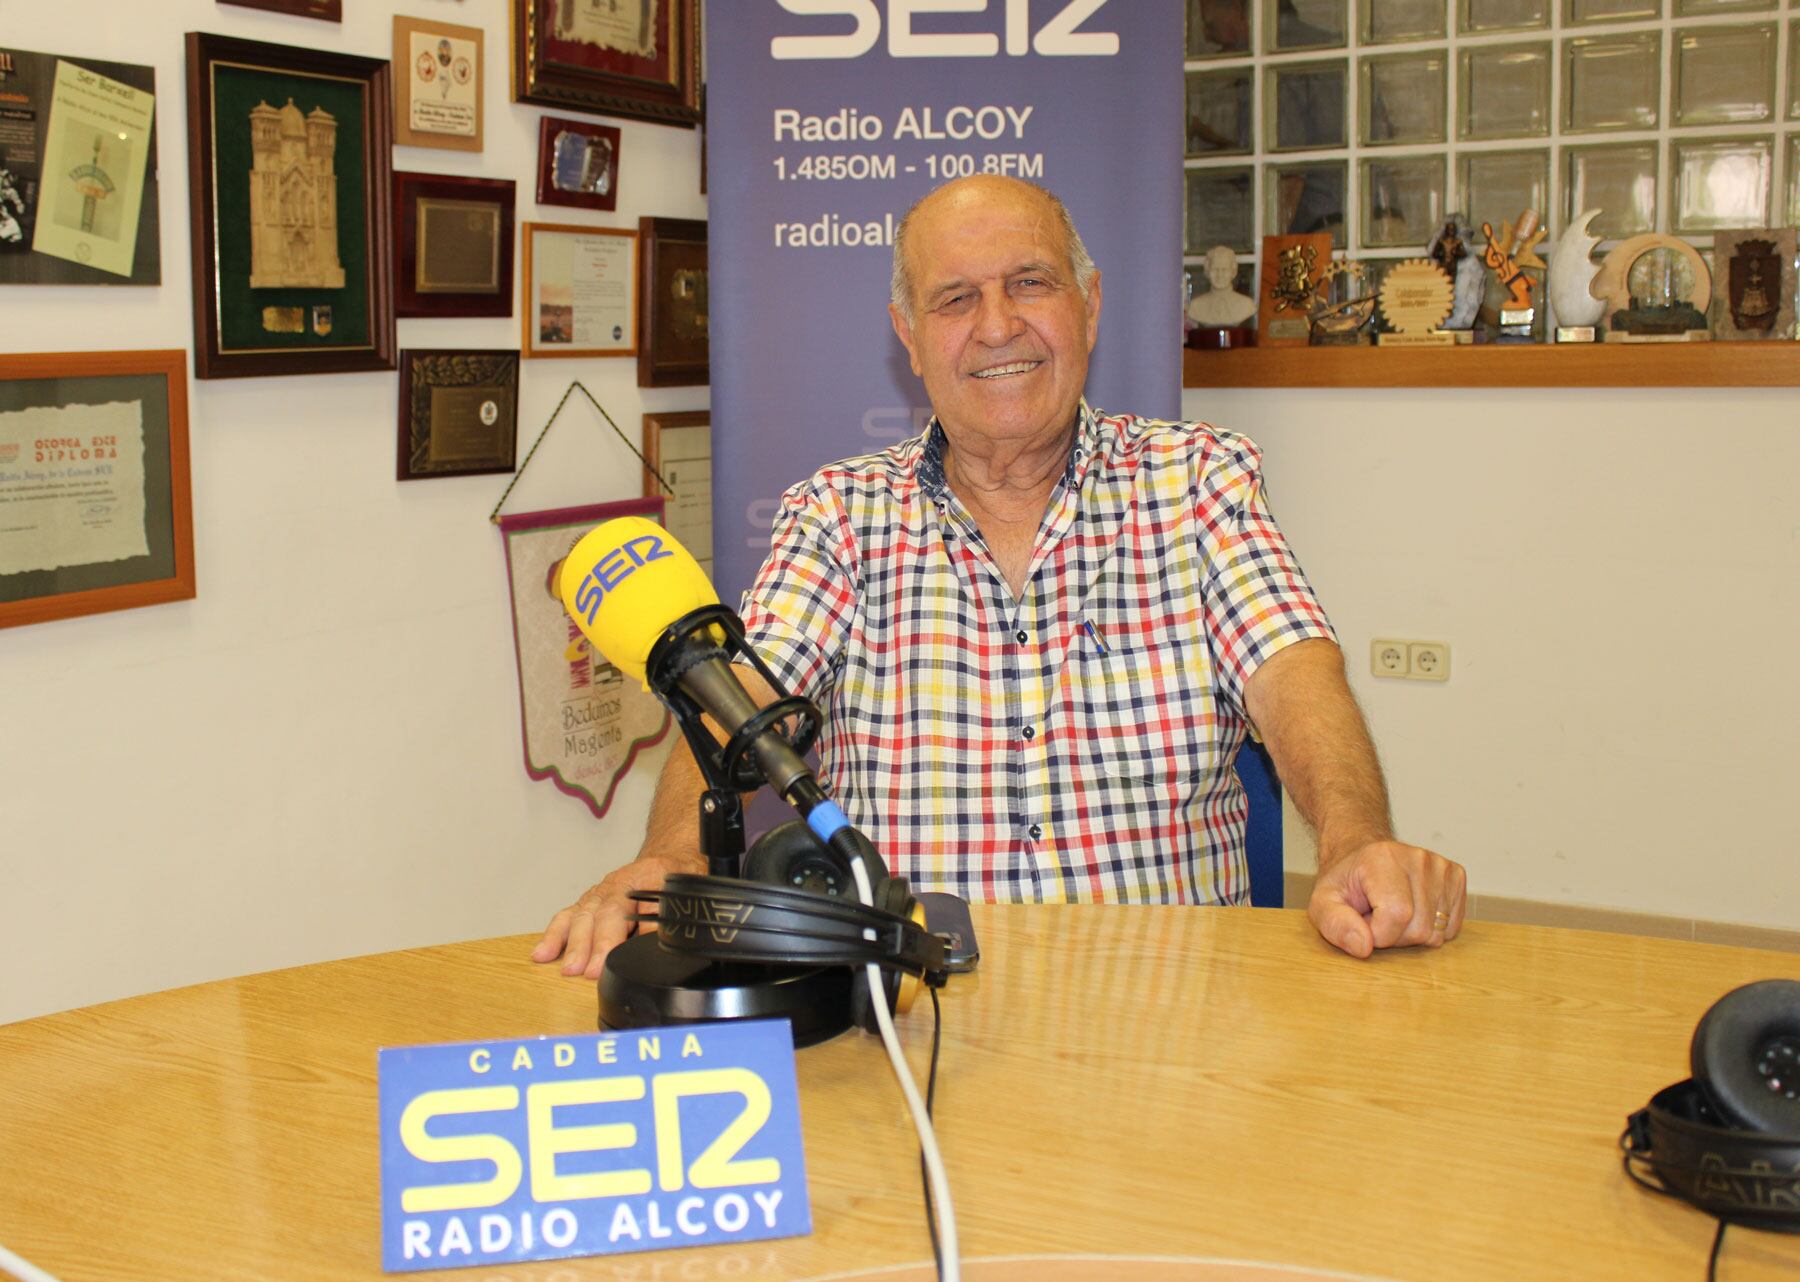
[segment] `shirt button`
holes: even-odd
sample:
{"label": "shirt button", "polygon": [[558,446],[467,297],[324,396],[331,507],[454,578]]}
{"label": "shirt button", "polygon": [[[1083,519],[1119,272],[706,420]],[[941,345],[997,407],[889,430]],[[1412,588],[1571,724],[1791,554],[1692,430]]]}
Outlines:
{"label": "shirt button", "polygon": [[1028,642],[1028,633],[1024,630],[1019,630],[1016,634],[1016,640],[1022,644]]}
{"label": "shirt button", "polygon": [[1042,829],[1040,825],[1033,823],[1028,830],[1029,836],[1034,840],[1042,837]]}
{"label": "shirt button", "polygon": [[1023,728],[1022,735],[1025,740],[1029,741],[1034,739],[1035,735],[1035,729],[1028,725]]}

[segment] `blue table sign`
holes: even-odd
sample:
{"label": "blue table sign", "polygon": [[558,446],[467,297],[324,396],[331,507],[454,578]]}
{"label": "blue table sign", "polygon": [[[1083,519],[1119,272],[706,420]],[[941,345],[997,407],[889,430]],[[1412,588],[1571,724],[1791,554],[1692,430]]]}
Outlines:
{"label": "blue table sign", "polygon": [[805,1235],[811,1231],[792,1038],[787,1021],[748,1021],[620,1032],[381,1049],[379,1075],[383,1268],[395,1272],[642,1251]]}

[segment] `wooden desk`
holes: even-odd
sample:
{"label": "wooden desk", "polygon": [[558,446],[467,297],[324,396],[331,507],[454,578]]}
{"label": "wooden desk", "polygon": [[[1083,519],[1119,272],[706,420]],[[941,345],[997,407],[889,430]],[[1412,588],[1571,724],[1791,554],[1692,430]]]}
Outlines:
{"label": "wooden desk", "polygon": [[[1442,1279],[1702,1279],[1714,1222],[1624,1180],[1614,1144],[1626,1114],[1684,1072],[1695,1020],[1725,990],[1756,977],[1800,977],[1800,956],[1661,940],[1473,922],[1450,948],[1350,960],[1324,946],[1298,911],[977,906],[983,969],[946,989],[938,1116],[966,1257],[1114,1254],[1254,1261],[1420,1282]],[[222,981],[0,1027],[0,1242],[62,1281],[379,1278],[376,1052],[378,1046],[592,1031],[594,989],[529,963],[523,937],[401,952]],[[928,1260],[914,1139],[877,1040],[854,1033],[798,1055],[815,1233],[777,1243],[417,1275],[461,1280],[799,1278]],[[1740,1282],[1800,1272],[1800,1238],[1731,1229],[1720,1274]],[[968,1277],[1275,1277],[1259,1270],[1163,1265],[966,1267]],[[930,1020],[927,1008],[900,1021],[922,1079]]]}

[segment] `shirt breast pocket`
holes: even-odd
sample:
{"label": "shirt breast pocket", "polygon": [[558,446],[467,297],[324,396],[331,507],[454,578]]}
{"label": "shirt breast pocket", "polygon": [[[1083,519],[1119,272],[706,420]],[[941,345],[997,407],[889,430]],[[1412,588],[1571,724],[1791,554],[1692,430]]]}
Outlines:
{"label": "shirt breast pocket", "polygon": [[1073,701],[1078,733],[1084,737],[1084,757],[1097,773],[1109,780],[1190,791],[1193,782],[1211,767],[1217,728],[1211,689],[1210,662],[1204,644],[1173,640],[1112,647],[1105,653],[1084,651],[1077,666],[1079,687]]}

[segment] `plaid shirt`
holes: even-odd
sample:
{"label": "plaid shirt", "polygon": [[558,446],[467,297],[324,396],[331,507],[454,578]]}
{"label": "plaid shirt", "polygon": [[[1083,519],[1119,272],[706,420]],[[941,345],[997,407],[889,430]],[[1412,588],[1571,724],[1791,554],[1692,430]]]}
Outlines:
{"label": "plaid shirt", "polygon": [[790,689],[814,699],[826,713],[820,744],[822,776],[847,815],[916,889],[947,889],[974,900],[1247,903],[1249,884],[1243,849],[1247,801],[1231,764],[1247,730],[1242,692],[1258,665],[1288,643],[1334,633],[1262,498],[1258,449],[1246,439],[1206,425],[1098,415],[1083,402],[1071,460],[1048,503],[1021,598],[1016,599],[944,474],[941,426],[883,452],[834,464],[784,494],[771,551],[743,607],[748,640]]}

